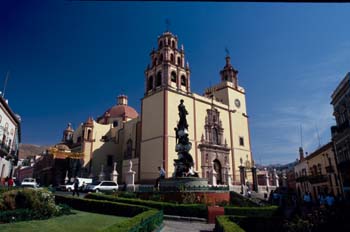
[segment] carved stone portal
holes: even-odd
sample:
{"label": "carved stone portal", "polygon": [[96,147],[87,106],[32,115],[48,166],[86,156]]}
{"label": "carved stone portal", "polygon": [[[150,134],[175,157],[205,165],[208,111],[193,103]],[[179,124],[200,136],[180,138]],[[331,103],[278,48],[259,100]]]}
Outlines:
{"label": "carved stone portal", "polygon": [[208,178],[212,182],[213,176],[212,174],[215,170],[216,182],[218,184],[225,184],[230,185],[231,180],[230,171],[230,149],[227,144],[226,139],[224,139],[223,134],[224,130],[222,126],[222,122],[220,118],[220,113],[217,109],[213,108],[211,109],[207,109],[207,115],[205,119],[205,135],[202,135],[201,144],[198,146],[201,152],[202,174],[203,178]]}

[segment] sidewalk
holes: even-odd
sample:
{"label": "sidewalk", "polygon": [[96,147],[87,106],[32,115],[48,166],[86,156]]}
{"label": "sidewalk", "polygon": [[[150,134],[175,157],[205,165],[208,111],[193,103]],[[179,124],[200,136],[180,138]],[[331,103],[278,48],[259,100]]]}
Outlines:
{"label": "sidewalk", "polygon": [[210,232],[208,231],[212,232],[214,230],[215,224],[208,224],[203,222],[179,221],[167,220],[163,220],[164,226],[161,232]]}

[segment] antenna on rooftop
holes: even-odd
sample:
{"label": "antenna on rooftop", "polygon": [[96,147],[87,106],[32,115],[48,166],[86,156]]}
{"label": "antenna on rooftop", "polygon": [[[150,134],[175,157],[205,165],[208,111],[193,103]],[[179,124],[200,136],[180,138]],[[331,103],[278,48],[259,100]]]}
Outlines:
{"label": "antenna on rooftop", "polygon": [[7,71],[6,77],[4,83],[4,84],[2,95],[3,99],[5,95],[5,92],[7,84],[8,78],[10,74],[10,71]]}

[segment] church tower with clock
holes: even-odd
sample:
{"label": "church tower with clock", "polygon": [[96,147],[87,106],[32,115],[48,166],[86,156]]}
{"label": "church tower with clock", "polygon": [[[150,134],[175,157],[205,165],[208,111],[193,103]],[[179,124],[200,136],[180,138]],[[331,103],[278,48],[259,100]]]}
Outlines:
{"label": "church tower with clock", "polygon": [[157,49],[152,49],[150,56],[150,62],[145,71],[145,91],[142,101],[141,122],[142,126],[140,143],[139,174],[141,182],[153,182],[158,175],[157,167],[161,166],[165,169],[167,177],[171,177],[174,172],[174,159],[178,158],[175,151],[176,141],[175,131],[178,121],[178,107],[180,100],[184,100],[184,104],[188,112],[187,116],[189,137],[192,147],[191,154],[194,161],[194,169],[201,177],[208,178],[211,172],[217,173],[217,184],[227,184],[231,180],[238,185],[242,180],[242,166],[244,171],[245,180],[251,181],[252,176],[249,171],[253,163],[250,141],[248,117],[246,109],[245,90],[238,85],[238,71],[232,66],[230,56],[226,55],[226,62],[224,67],[220,72],[220,79],[219,83],[206,89],[202,95],[191,92],[190,70],[185,58],[185,52],[183,46],[178,47],[178,37],[167,31],[158,37]]}

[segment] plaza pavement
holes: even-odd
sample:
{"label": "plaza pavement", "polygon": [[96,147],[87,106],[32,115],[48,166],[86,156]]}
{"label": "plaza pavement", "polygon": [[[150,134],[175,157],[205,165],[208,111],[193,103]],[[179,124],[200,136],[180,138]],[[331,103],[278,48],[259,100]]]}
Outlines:
{"label": "plaza pavement", "polygon": [[185,221],[184,221],[164,220],[163,223],[164,223],[164,227],[162,228],[161,232],[185,232],[183,231],[190,232],[211,232],[214,230],[215,224],[208,224],[203,222]]}

